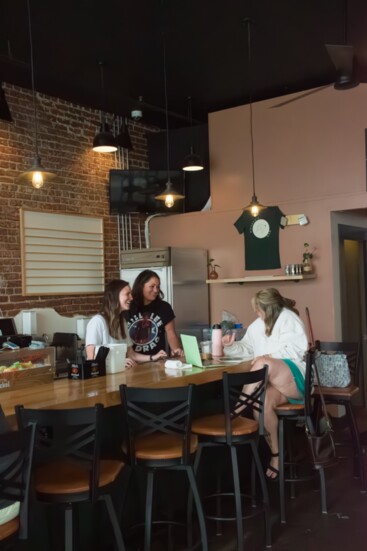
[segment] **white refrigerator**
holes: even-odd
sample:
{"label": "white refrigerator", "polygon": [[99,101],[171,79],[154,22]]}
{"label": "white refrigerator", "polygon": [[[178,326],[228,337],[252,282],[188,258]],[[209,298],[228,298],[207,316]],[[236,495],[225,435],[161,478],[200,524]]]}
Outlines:
{"label": "white refrigerator", "polygon": [[177,333],[184,333],[194,335],[201,341],[202,335],[202,329],[209,327],[210,318],[209,307],[209,296],[208,285],[206,284],[208,255],[207,250],[188,248],[169,247],[165,248],[136,249],[121,251],[121,267],[120,278],[130,282],[131,288],[138,274],[145,269],[150,269],[157,273],[161,282],[161,289],[164,295],[164,299],[171,304],[176,317],[175,322]]}

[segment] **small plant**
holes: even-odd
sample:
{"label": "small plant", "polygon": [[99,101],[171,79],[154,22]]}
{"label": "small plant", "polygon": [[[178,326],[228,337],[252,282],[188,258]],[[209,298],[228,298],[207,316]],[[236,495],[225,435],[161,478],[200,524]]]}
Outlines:
{"label": "small plant", "polygon": [[217,267],[222,267],[220,266],[221,265],[215,264],[215,259],[211,258],[210,258],[208,262],[208,268],[210,268],[210,271],[215,271],[216,266]]}
{"label": "small plant", "polygon": [[309,260],[313,258],[313,251],[309,250],[310,246],[306,241],[304,244],[305,249],[303,253],[303,261]]}

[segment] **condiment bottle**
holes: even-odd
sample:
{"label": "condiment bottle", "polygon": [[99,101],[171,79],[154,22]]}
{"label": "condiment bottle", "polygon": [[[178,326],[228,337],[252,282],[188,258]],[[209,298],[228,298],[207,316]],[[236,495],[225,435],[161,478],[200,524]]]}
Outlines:
{"label": "condiment bottle", "polygon": [[212,328],[212,356],[222,356],[223,354],[222,336],[222,332],[221,325],[219,324],[214,324]]}

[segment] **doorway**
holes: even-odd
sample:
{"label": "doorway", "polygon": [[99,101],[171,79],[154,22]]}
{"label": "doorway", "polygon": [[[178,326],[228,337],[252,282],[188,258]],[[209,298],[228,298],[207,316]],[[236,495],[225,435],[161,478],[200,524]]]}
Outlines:
{"label": "doorway", "polygon": [[335,332],[337,340],[354,341],[362,338],[362,368],[360,374],[360,386],[362,390],[356,398],[355,405],[364,406],[367,402],[367,280],[367,210],[358,210],[339,213],[332,213],[333,250],[335,302]]}

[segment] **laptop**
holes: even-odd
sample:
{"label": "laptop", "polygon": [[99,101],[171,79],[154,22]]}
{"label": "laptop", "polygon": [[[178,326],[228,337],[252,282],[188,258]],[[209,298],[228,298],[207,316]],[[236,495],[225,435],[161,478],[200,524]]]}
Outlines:
{"label": "laptop", "polygon": [[239,358],[221,358],[217,361],[213,360],[202,360],[198,343],[197,338],[194,336],[182,334],[180,335],[184,353],[186,362],[196,367],[206,368],[227,366],[236,363],[241,363],[243,360]]}

